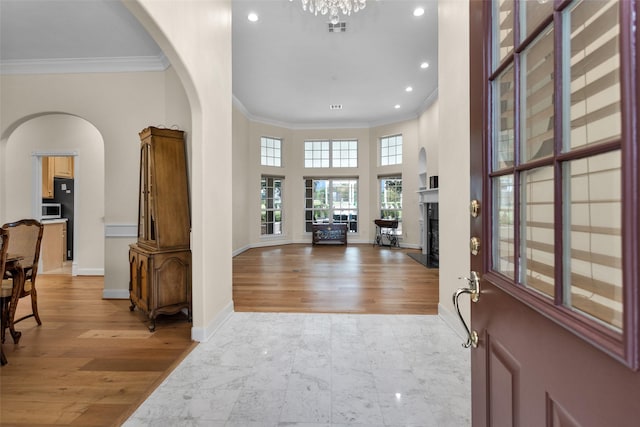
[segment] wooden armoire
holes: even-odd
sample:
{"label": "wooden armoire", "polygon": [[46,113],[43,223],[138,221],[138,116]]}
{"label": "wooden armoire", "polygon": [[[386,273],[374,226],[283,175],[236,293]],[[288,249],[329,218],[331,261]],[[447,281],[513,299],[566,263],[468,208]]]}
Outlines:
{"label": "wooden armoire", "polygon": [[130,271],[130,298],[132,311],[137,307],[147,314],[150,322],[149,329],[152,333],[155,329],[156,317],[160,314],[174,314],[186,308],[189,322],[192,316],[191,289],[190,212],[185,144],[183,131],[150,127],[141,131],[138,236],[137,243],[130,245],[129,255]]}

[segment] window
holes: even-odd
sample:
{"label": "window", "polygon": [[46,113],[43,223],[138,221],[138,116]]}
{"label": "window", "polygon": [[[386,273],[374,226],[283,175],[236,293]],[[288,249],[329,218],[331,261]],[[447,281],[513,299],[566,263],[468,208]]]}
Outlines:
{"label": "window", "polygon": [[385,219],[398,220],[398,227],[397,232],[401,234],[402,214],[402,176],[395,176],[393,177],[386,177],[380,178],[380,218]]}
{"label": "window", "polygon": [[350,178],[316,179],[308,178],[305,181],[305,231],[312,232],[312,223],[343,223],[347,224],[349,232],[358,232],[358,180]]}
{"label": "window", "polygon": [[358,147],[358,140],[318,140],[316,141],[305,141],[305,168],[326,168],[333,167],[337,168],[344,167],[357,167]]}
{"label": "window", "polygon": [[261,137],[261,165],[266,166],[270,166],[281,167],[281,152],[282,140],[274,138],[266,137]]}
{"label": "window", "polygon": [[402,135],[397,135],[393,136],[384,137],[380,139],[380,166],[402,164]]}
{"label": "window", "polygon": [[284,179],[277,177],[265,177],[263,176],[261,180],[261,235],[282,235],[282,188]]}
{"label": "window", "polygon": [[[527,301],[542,301],[543,312],[576,331],[586,326],[599,333],[586,338],[612,350],[608,337],[634,333],[624,323],[630,303],[622,297],[630,294],[623,285],[625,254],[623,226],[631,201],[625,199],[625,169],[631,166],[625,152],[633,143],[623,134],[624,115],[636,115],[625,102],[624,76],[632,74],[621,59],[621,22],[625,22],[625,2],[577,0],[559,3],[516,2],[501,0],[493,2],[492,69],[487,86],[492,99],[491,115],[486,118],[491,126],[490,169],[487,188],[491,189],[491,265],[496,283]],[[612,352],[623,355],[624,350],[618,347]]]}
{"label": "window", "polygon": [[332,167],[357,167],[357,140],[334,140],[332,143]]}

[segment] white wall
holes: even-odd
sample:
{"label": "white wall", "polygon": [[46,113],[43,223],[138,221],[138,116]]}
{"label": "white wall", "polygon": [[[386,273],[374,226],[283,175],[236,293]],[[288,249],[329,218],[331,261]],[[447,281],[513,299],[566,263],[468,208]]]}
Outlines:
{"label": "white wall", "polygon": [[254,191],[256,184],[253,180],[254,176],[250,161],[251,150],[249,133],[250,129],[250,121],[237,109],[233,107],[233,177],[232,181],[233,189],[233,209],[229,216],[233,226],[233,246],[234,253],[248,249],[251,244],[251,228],[247,225],[255,223],[256,219],[251,220],[254,211],[250,209],[251,204],[259,203]]}
{"label": "white wall", "polygon": [[174,68],[186,91],[191,111],[191,180],[192,230],[192,280],[193,319],[192,338],[205,341],[232,310],[232,223],[227,209],[220,209],[220,206],[233,206],[232,185],[215,185],[232,182],[231,31],[231,5],[229,0],[204,1],[200,0],[169,1],[139,0],[125,3],[162,49]]}
{"label": "white wall", "polygon": [[440,142],[439,119],[439,101],[435,100],[426,111],[421,114],[418,120],[419,146],[425,148],[427,155],[427,186],[429,185],[428,176],[435,176],[439,175],[439,146]]}
{"label": "white wall", "polygon": [[[104,170],[104,185],[93,185],[91,198],[88,202],[81,198],[79,204],[103,206],[103,222],[93,222],[87,236],[104,235],[104,225],[129,226],[130,235],[123,237],[107,237],[104,247],[94,248],[95,242],[91,244],[89,259],[100,258],[99,264],[79,265],[79,272],[98,269],[105,269],[105,296],[128,298],[128,244],[135,242],[138,198],[139,141],[138,132],[150,125],[169,125],[177,123],[172,119],[167,119],[167,115],[174,110],[166,105],[173,105],[173,97],[179,103],[181,88],[176,80],[166,72],[61,74],[17,75],[0,75],[0,84],[0,171],[0,223],[10,220],[7,209],[10,201],[14,214],[31,212],[31,190],[8,197],[9,188],[16,185],[14,174],[9,174],[7,168],[9,164],[22,170],[32,170],[31,158],[11,158],[7,154],[9,138],[20,125],[37,116],[50,113],[62,113],[83,118],[96,127],[104,142],[104,166],[94,170],[100,173]],[[47,150],[51,143],[48,138],[39,140],[39,149]],[[93,204],[93,197],[103,200],[103,205]],[[62,145],[70,149],[79,149],[76,145],[70,146],[68,141]],[[78,254],[80,263],[86,255]],[[95,255],[103,251],[105,256]]]}
{"label": "white wall", "polygon": [[[470,133],[469,114],[469,25],[468,0],[441,0],[438,7],[439,31],[439,95],[439,173],[440,277],[440,300],[439,313],[451,321],[453,326],[460,330],[459,320],[453,316],[454,309],[451,298],[456,289],[468,285],[463,281],[457,277],[469,275],[470,264],[468,247],[469,237],[469,192],[470,187],[469,160],[469,137]],[[461,304],[465,318],[469,319],[469,311],[468,299],[461,298]]]}

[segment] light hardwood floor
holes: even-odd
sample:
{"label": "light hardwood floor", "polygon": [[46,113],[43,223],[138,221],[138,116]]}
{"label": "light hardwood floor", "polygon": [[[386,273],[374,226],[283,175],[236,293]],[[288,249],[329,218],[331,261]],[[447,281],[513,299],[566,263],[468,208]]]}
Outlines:
{"label": "light hardwood floor", "polygon": [[307,245],[300,244],[249,249],[233,259],[233,298],[235,311],[354,313],[385,314],[437,314],[439,269],[428,269],[408,256],[407,252],[419,253],[419,251],[396,248],[376,247],[369,245]]}
{"label": "light hardwood floor", "polygon": [[[195,345],[190,339],[191,326],[182,315],[158,317],[156,333],[149,333],[142,313],[129,311],[129,300],[102,300],[103,281],[101,277],[75,277],[59,275],[43,275],[38,278],[39,313],[43,323],[39,328],[31,317],[16,326],[23,333],[19,345],[14,345],[9,334],[3,347],[10,363],[0,369],[0,425],[5,426],[41,426],[64,425],[102,426],[120,425]],[[409,257],[404,249],[379,248],[368,245],[332,246],[288,245],[248,250],[234,258],[233,295],[236,311],[393,313],[435,314],[437,310],[438,288],[438,270],[426,268]],[[26,297],[19,304],[17,318],[30,305]]]}

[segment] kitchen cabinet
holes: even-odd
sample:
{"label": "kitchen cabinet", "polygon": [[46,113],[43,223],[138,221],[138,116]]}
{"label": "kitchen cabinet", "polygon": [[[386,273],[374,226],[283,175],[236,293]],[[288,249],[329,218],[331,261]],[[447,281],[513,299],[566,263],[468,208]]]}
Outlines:
{"label": "kitchen cabinet", "polygon": [[42,159],[42,198],[47,199],[54,198],[54,177],[67,178],[74,179],[74,156],[62,156],[50,157],[44,156]]}
{"label": "kitchen cabinet", "polygon": [[189,200],[184,135],[182,131],[150,127],[141,131],[139,190],[138,238],[129,248],[130,281],[129,285],[131,305],[130,310],[137,308],[144,311],[150,321],[149,331],[155,331],[155,318],[160,314],[174,314],[186,308],[189,321],[191,320],[191,268]]}
{"label": "kitchen cabinet", "polygon": [[42,273],[62,268],[66,258],[66,234],[67,222],[65,218],[58,220],[49,220],[41,222],[44,226],[41,244]]}
{"label": "kitchen cabinet", "polygon": [[54,176],[64,178],[74,178],[74,158],[71,156],[63,156],[59,157],[53,157],[54,161]]}

